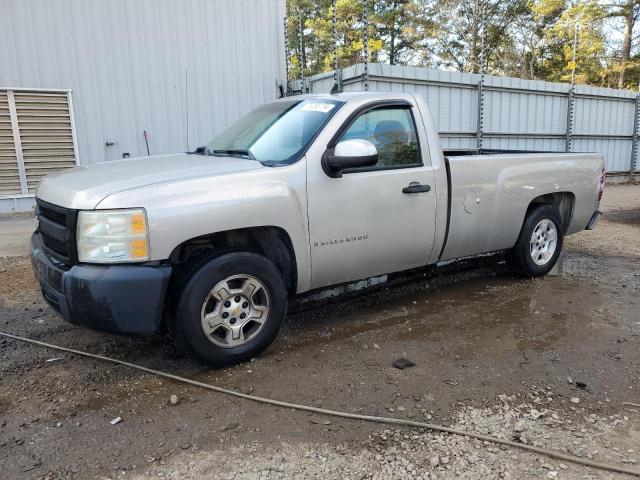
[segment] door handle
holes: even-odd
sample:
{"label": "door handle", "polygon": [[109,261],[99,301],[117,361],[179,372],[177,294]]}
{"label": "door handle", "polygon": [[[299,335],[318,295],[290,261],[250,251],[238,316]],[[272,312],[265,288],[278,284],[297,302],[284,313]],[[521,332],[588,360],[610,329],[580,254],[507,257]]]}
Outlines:
{"label": "door handle", "polygon": [[427,192],[429,192],[431,189],[430,185],[423,185],[418,182],[411,182],[408,186],[403,188],[402,191],[403,193],[408,194]]}

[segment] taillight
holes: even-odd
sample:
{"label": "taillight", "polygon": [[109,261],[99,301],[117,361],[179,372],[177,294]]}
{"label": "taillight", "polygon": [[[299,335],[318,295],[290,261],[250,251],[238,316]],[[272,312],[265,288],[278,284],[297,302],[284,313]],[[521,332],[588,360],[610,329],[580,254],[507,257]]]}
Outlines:
{"label": "taillight", "polygon": [[606,173],[605,168],[603,165],[601,172],[599,182],[598,200],[599,202],[602,198],[604,191],[606,180]]}

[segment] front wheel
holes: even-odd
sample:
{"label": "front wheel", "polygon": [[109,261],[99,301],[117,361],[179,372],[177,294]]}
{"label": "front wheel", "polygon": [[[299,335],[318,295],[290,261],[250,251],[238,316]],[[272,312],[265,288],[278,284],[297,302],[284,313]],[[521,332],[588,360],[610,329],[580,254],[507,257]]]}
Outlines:
{"label": "front wheel", "polygon": [[514,264],[523,275],[530,277],[536,277],[546,275],[553,267],[557,261],[561,252],[564,238],[561,218],[556,208],[550,205],[540,205],[531,210],[526,217],[518,239],[513,250],[513,256]]}
{"label": "front wheel", "polygon": [[179,289],[174,314],[172,333],[175,341],[179,347],[186,347],[210,365],[218,367],[236,364],[256,356],[273,342],[285,317],[287,306],[287,292],[282,276],[274,264],[262,256],[245,252],[232,252],[201,262],[186,273]]}

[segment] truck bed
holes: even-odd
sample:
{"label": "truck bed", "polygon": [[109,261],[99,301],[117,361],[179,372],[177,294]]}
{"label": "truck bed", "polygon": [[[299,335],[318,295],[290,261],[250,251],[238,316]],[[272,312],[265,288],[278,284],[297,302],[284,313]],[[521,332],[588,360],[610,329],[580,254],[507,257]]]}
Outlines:
{"label": "truck bed", "polygon": [[444,245],[439,260],[445,260],[510,248],[514,246],[529,205],[542,195],[552,192],[559,207],[566,210],[566,234],[572,234],[584,229],[594,211],[598,188],[598,174],[603,165],[600,155],[588,153],[550,153],[499,151],[494,150],[470,151],[445,151],[445,161],[448,184],[448,219]]}

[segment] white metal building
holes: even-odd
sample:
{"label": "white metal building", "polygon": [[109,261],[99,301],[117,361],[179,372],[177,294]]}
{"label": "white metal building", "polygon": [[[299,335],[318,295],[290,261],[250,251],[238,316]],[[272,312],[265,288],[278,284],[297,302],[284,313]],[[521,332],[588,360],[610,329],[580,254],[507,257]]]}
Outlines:
{"label": "white metal building", "polygon": [[148,154],[158,154],[191,150],[207,141],[237,118],[259,104],[272,100],[280,95],[279,87],[285,84],[284,31],[285,0],[0,0],[0,212],[27,210],[33,206],[33,194],[40,178],[45,174],[77,163],[82,165]]}

